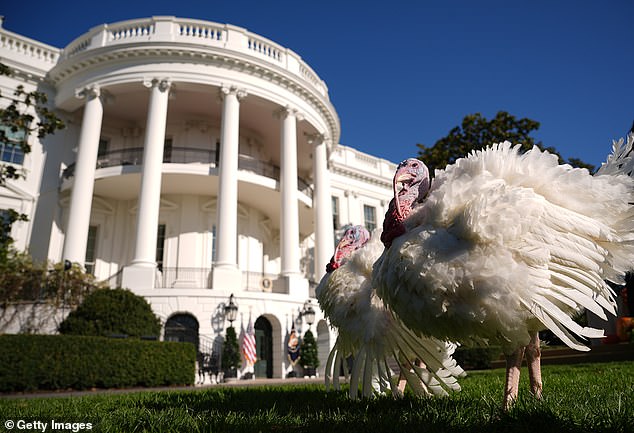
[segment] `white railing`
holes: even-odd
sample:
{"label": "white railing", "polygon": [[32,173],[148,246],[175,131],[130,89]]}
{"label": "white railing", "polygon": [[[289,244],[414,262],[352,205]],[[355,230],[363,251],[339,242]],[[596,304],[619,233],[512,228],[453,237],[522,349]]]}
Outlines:
{"label": "white railing", "polygon": [[138,23],[140,24],[135,24],[112,29],[109,34],[111,40],[126,40],[149,36],[149,35],[154,33],[154,27],[152,23]]}
{"label": "white railing", "polygon": [[189,23],[179,24],[178,34],[183,37],[191,37],[214,41],[222,41],[226,38],[224,29],[222,27],[211,24]]}
{"label": "white railing", "polygon": [[1,57],[8,57],[12,55],[19,57],[26,56],[49,65],[56,64],[60,55],[60,50],[33,40],[24,37],[0,28],[0,48],[3,52]]}
{"label": "white railing", "polygon": [[262,55],[271,59],[277,62],[282,62],[282,55],[283,49],[275,44],[271,43],[265,39],[259,37],[253,36],[249,36],[247,44],[248,49],[258,54]]}
{"label": "white railing", "polygon": [[353,148],[342,145],[339,145],[333,153],[331,157],[331,161],[353,170],[362,172],[385,178],[387,180],[391,181],[393,175],[396,168],[397,164],[365,153]]}
{"label": "white railing", "polygon": [[151,18],[125,21],[96,27],[73,41],[64,49],[62,59],[66,60],[85,51],[104,47],[135,43],[177,43],[197,44],[207,49],[219,48],[255,57],[284,69],[319,92],[322,96],[327,97],[328,87],[309,66],[293,51],[241,27],[198,20],[176,18],[169,16],[160,16]]}

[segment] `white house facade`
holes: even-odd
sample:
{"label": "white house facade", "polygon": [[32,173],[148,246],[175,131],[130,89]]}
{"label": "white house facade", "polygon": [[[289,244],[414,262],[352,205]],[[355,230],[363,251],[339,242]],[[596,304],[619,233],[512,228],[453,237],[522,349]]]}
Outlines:
{"label": "white house facade", "polygon": [[380,227],[392,193],[391,182],[395,164],[339,144],[340,123],[324,82],[298,54],[241,27],[198,20],[162,16],[97,26],[60,50],[0,27],[0,61],[16,72],[12,77],[0,77],[0,91],[7,96],[20,84],[47,93],[53,107],[68,127],[43,141],[31,136],[32,153],[21,155],[7,143],[1,143],[2,161],[25,169],[27,178],[9,182],[0,189],[0,210],[12,208],[28,215],[30,221],[15,223],[12,231],[18,249],[27,250],[38,260],[77,262],[113,287],[125,287],[146,298],[164,324],[162,339],[193,339],[202,347],[217,344],[227,326],[223,309],[232,293],[239,308],[235,325],[238,329],[251,318],[255,323],[259,358],[255,375],[262,377],[284,377],[289,369],[285,343],[294,320],[299,327],[305,303],[310,300],[317,313],[312,329],[317,336],[322,367],[334,337],[314,298],[314,288],[332,254],[337,231],[346,223],[365,224],[369,229]]}

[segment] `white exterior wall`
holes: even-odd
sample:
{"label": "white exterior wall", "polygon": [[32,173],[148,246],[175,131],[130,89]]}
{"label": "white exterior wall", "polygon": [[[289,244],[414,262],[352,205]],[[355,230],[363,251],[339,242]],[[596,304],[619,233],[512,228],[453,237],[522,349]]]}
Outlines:
{"label": "white exterior wall", "polygon": [[338,198],[339,206],[339,219],[340,227],[350,224],[364,224],[364,204],[376,208],[377,227],[381,229],[384,217],[392,197],[392,178],[397,165],[391,162],[369,155],[347,146],[339,145],[330,157],[331,187],[331,195]]}
{"label": "white exterior wall", "polygon": [[[0,33],[11,43],[0,47],[0,59],[22,73],[14,78],[0,77],[0,90],[7,95],[21,82],[29,90],[38,87],[49,92],[68,128],[40,142],[32,137],[33,151],[25,158],[26,179],[10,183],[0,190],[0,208],[12,208],[28,214],[29,222],[16,224],[13,231],[18,249],[28,249],[37,260],[61,261],[70,213],[74,177],[61,174],[76,162],[83,112],[83,101],[75,97],[75,92],[93,84],[99,86],[104,110],[100,138],[108,141],[108,154],[116,163],[100,155],[96,161],[93,197],[90,207],[90,225],[97,226],[95,276],[120,286],[122,270],[134,259],[137,217],[148,104],[148,90],[143,87],[143,81],[154,77],[170,79],[165,138],[171,138],[173,160],[162,163],[159,224],[166,224],[163,269],[148,285],[127,288],[146,298],[163,322],[178,313],[190,314],[198,321],[200,338],[212,342],[224,333],[223,307],[232,293],[239,305],[238,332],[250,316],[267,318],[273,330],[273,377],[283,377],[289,368],[284,345],[293,320],[313,293],[306,288],[320,280],[324,270],[314,268],[315,240],[314,201],[301,183],[297,186],[299,263],[300,276],[289,282],[280,277],[282,263],[280,213],[280,177],[270,167],[280,168],[280,110],[297,110],[297,176],[311,185],[315,178],[312,149],[314,136],[327,142],[330,195],[339,197],[341,223],[363,224],[363,204],[376,207],[377,224],[380,228],[392,193],[391,180],[396,165],[338,144],[339,124],[325,84],[296,53],[238,27],[170,17],[157,17],[94,28],[67,46],[61,58],[61,51],[0,28]],[[212,236],[218,213],[218,167],[214,161],[176,160],[177,155],[212,154],[221,138],[221,104],[217,95],[223,85],[235,85],[247,92],[240,102],[239,152],[236,259],[240,283],[211,285],[212,255],[218,235]],[[173,63],[169,54],[160,53],[145,60],[119,54],[142,48],[154,37],[164,45],[176,26],[219,30],[223,38],[211,41],[177,32],[173,38],[195,52],[189,65],[183,54]],[[320,356],[324,359],[335,338],[313,298],[317,319],[311,327],[320,343]],[[146,28],[153,36],[140,38],[136,47],[134,38],[110,39],[119,29]],[[95,48],[111,50],[112,56],[126,61],[90,56]],[[210,55],[235,56],[230,68]],[[3,332],[23,332],[29,326],[10,324]],[[34,46],[44,54],[34,58],[21,44]],[[334,242],[321,247],[334,250]],[[216,53],[215,44],[223,44]],[[84,63],[90,57],[90,68]]]}

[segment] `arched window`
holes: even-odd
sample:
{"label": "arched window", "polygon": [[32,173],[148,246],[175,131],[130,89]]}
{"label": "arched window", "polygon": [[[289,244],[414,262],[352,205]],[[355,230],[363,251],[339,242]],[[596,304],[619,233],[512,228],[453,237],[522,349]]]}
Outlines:
{"label": "arched window", "polygon": [[182,313],[180,314],[175,314],[168,319],[165,325],[165,329],[164,340],[166,341],[189,342],[195,345],[195,346],[198,351],[199,337],[199,324],[196,318],[190,314]]}

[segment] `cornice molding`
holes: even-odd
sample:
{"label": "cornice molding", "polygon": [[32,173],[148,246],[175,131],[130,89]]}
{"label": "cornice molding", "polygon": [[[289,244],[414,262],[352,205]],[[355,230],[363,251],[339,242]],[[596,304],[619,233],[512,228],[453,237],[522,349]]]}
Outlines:
{"label": "cornice molding", "polygon": [[392,189],[392,184],[391,179],[387,179],[356,170],[347,166],[344,166],[334,161],[330,161],[330,171],[336,174],[346,177],[351,178],[375,185],[383,187],[390,190]]}
{"label": "cornice molding", "polygon": [[[135,64],[141,63],[145,65],[164,62],[170,63],[188,61],[193,65],[200,64],[209,64],[235,72],[241,72],[254,77],[263,79],[294,94],[314,107],[317,111],[328,124],[333,137],[338,137],[340,133],[336,112],[330,101],[319,93],[316,89],[312,89],[309,82],[304,83],[300,80],[281,68],[241,53],[227,52],[221,52],[226,50],[217,49],[212,51],[192,46],[180,46],[168,47],[163,44],[153,47],[138,42],[133,44],[124,44],[115,46],[99,48],[83,52],[68,59],[63,59],[49,71],[48,77],[51,82],[58,86],[72,77],[83,72],[113,63],[120,64],[122,60],[128,59]],[[151,60],[141,60],[144,58],[151,58]]]}

